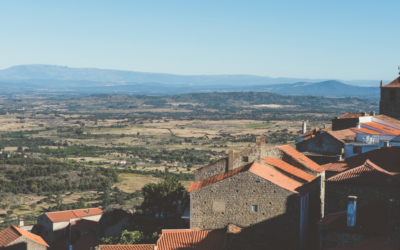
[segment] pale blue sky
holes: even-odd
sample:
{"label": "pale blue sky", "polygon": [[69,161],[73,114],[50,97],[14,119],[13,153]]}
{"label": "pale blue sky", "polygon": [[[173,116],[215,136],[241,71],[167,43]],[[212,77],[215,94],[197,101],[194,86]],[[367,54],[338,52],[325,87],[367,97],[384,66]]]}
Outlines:
{"label": "pale blue sky", "polygon": [[391,80],[398,76],[397,67],[400,63],[400,1],[337,0],[333,1],[283,1],[237,1],[197,0],[173,1],[129,0],[125,1],[75,0],[64,1],[44,0],[0,0],[0,69],[22,64],[48,64],[75,67],[88,67],[190,75],[195,74],[248,74],[275,77],[316,78],[352,80],[359,79],[369,80],[382,79]]}

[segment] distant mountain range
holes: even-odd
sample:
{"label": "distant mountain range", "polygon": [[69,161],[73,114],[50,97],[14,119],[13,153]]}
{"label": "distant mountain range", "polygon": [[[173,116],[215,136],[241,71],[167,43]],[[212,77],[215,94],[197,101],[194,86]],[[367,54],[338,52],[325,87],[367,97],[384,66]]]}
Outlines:
{"label": "distant mountain range", "polygon": [[[364,98],[379,99],[379,81],[343,81],[316,79],[276,78],[247,75],[205,75],[191,76],[155,73],[85,68],[71,68],[62,66],[44,65],[21,65],[5,69],[0,71],[0,91],[9,93],[26,91],[39,93],[50,92],[75,92],[84,94],[105,93],[139,94],[152,95],[164,95],[205,92],[225,91],[246,91],[269,92],[286,95],[308,95],[336,97],[353,96]],[[377,87],[359,87],[372,85]]]}

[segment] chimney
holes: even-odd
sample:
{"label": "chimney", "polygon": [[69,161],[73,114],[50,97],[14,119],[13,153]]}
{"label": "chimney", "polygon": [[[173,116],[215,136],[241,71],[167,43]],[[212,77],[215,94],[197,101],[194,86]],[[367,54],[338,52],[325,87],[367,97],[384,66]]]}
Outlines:
{"label": "chimney", "polygon": [[382,80],[381,79],[380,86],[382,89],[383,84]]}
{"label": "chimney", "polygon": [[370,111],[370,116],[375,116],[375,111]]}
{"label": "chimney", "polygon": [[389,146],[389,141],[384,141],[384,148],[388,148]]}
{"label": "chimney", "polygon": [[306,122],[304,121],[302,125],[302,134],[306,133],[307,131]]}
{"label": "chimney", "polygon": [[361,111],[361,116],[366,116],[366,112],[364,110],[362,113]]}
{"label": "chimney", "polygon": [[260,145],[261,139],[260,137],[256,137],[256,145]]}
{"label": "chimney", "polygon": [[342,155],[337,155],[336,158],[337,161],[342,160]]}
{"label": "chimney", "polygon": [[263,164],[264,163],[265,155],[265,137],[261,137],[260,140],[260,164]]}
{"label": "chimney", "polygon": [[234,156],[233,154],[233,150],[229,150],[228,157],[228,171],[234,170],[233,169],[233,160]]}
{"label": "chimney", "polygon": [[342,156],[345,152],[345,149],[343,148],[341,148],[341,154]]}
{"label": "chimney", "polygon": [[355,227],[356,223],[356,207],[357,197],[355,196],[348,196],[348,202],[347,219],[347,226],[350,227]]}
{"label": "chimney", "polygon": [[24,225],[24,220],[25,219],[21,218],[20,217],[18,227],[23,227]]}
{"label": "chimney", "polygon": [[356,125],[357,130],[358,129],[362,128],[361,127],[361,126],[358,122]]}

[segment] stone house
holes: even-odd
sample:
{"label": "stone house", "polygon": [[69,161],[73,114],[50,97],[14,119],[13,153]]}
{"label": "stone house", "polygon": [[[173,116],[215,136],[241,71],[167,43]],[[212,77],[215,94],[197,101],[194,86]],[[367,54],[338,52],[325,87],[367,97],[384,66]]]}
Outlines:
{"label": "stone house", "polygon": [[266,148],[263,138],[258,138],[256,147],[234,154],[231,150],[228,157],[199,169],[195,173],[195,182],[189,187],[190,199],[190,228],[208,230],[226,228],[230,223],[266,237],[288,241],[295,247],[306,248],[309,233],[309,225],[314,225],[320,219],[323,212],[323,190],[324,169],[314,162],[289,146],[285,146]]}
{"label": "stone house", "polygon": [[400,193],[399,189],[400,185],[400,179],[392,173],[387,171],[368,160],[365,163],[358,167],[353,168],[326,179],[326,195],[325,193],[326,214],[330,214],[345,211],[347,207],[347,200],[343,199],[343,198],[351,195],[359,197],[359,207],[378,199],[382,199],[386,200],[393,199],[400,200]]}
{"label": "stone house", "polygon": [[49,246],[40,236],[36,235],[14,226],[15,225],[11,225],[11,226],[7,228],[0,232],[0,248],[10,250],[47,250]]}
{"label": "stone house", "polygon": [[87,220],[98,221],[101,217],[104,212],[99,208],[92,208],[88,209],[81,209],[44,213],[37,217],[37,228],[34,233],[41,236],[46,242],[50,242],[61,241],[66,240],[71,238],[71,225],[77,220],[83,219]]}
{"label": "stone house", "polygon": [[299,141],[296,145],[296,149],[303,153],[316,162],[320,164],[325,164],[330,162],[334,162],[336,156],[346,158],[373,150],[383,146],[385,142],[390,141],[400,134],[400,121],[384,115],[375,116],[372,111],[370,116],[364,113],[348,113],[332,120],[332,127],[327,129],[313,129],[299,136]]}
{"label": "stone house", "polygon": [[380,103],[379,110],[380,114],[382,114],[398,119],[400,118],[400,77],[398,77],[390,83],[386,85],[383,85],[381,80],[380,92],[381,91]]}
{"label": "stone house", "polygon": [[[375,200],[358,208],[358,200],[356,196],[350,196],[348,199],[348,207],[347,212],[339,213],[325,216],[319,223],[319,241],[318,250],[329,249],[337,249],[356,250],[361,249],[365,250],[370,249],[397,249],[393,243],[397,242],[397,246],[399,246],[399,215],[399,202],[392,200]],[[369,242],[370,246],[366,245],[365,242]],[[383,247],[376,248],[378,245]]]}

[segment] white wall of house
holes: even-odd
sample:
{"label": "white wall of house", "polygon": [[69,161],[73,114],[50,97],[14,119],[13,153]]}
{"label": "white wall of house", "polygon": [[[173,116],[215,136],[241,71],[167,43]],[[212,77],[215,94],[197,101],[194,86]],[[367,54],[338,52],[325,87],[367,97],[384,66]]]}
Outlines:
{"label": "white wall of house", "polygon": [[96,221],[100,220],[100,219],[102,216],[102,214],[98,215],[95,215],[91,216],[81,217],[81,219],[91,220]]}

